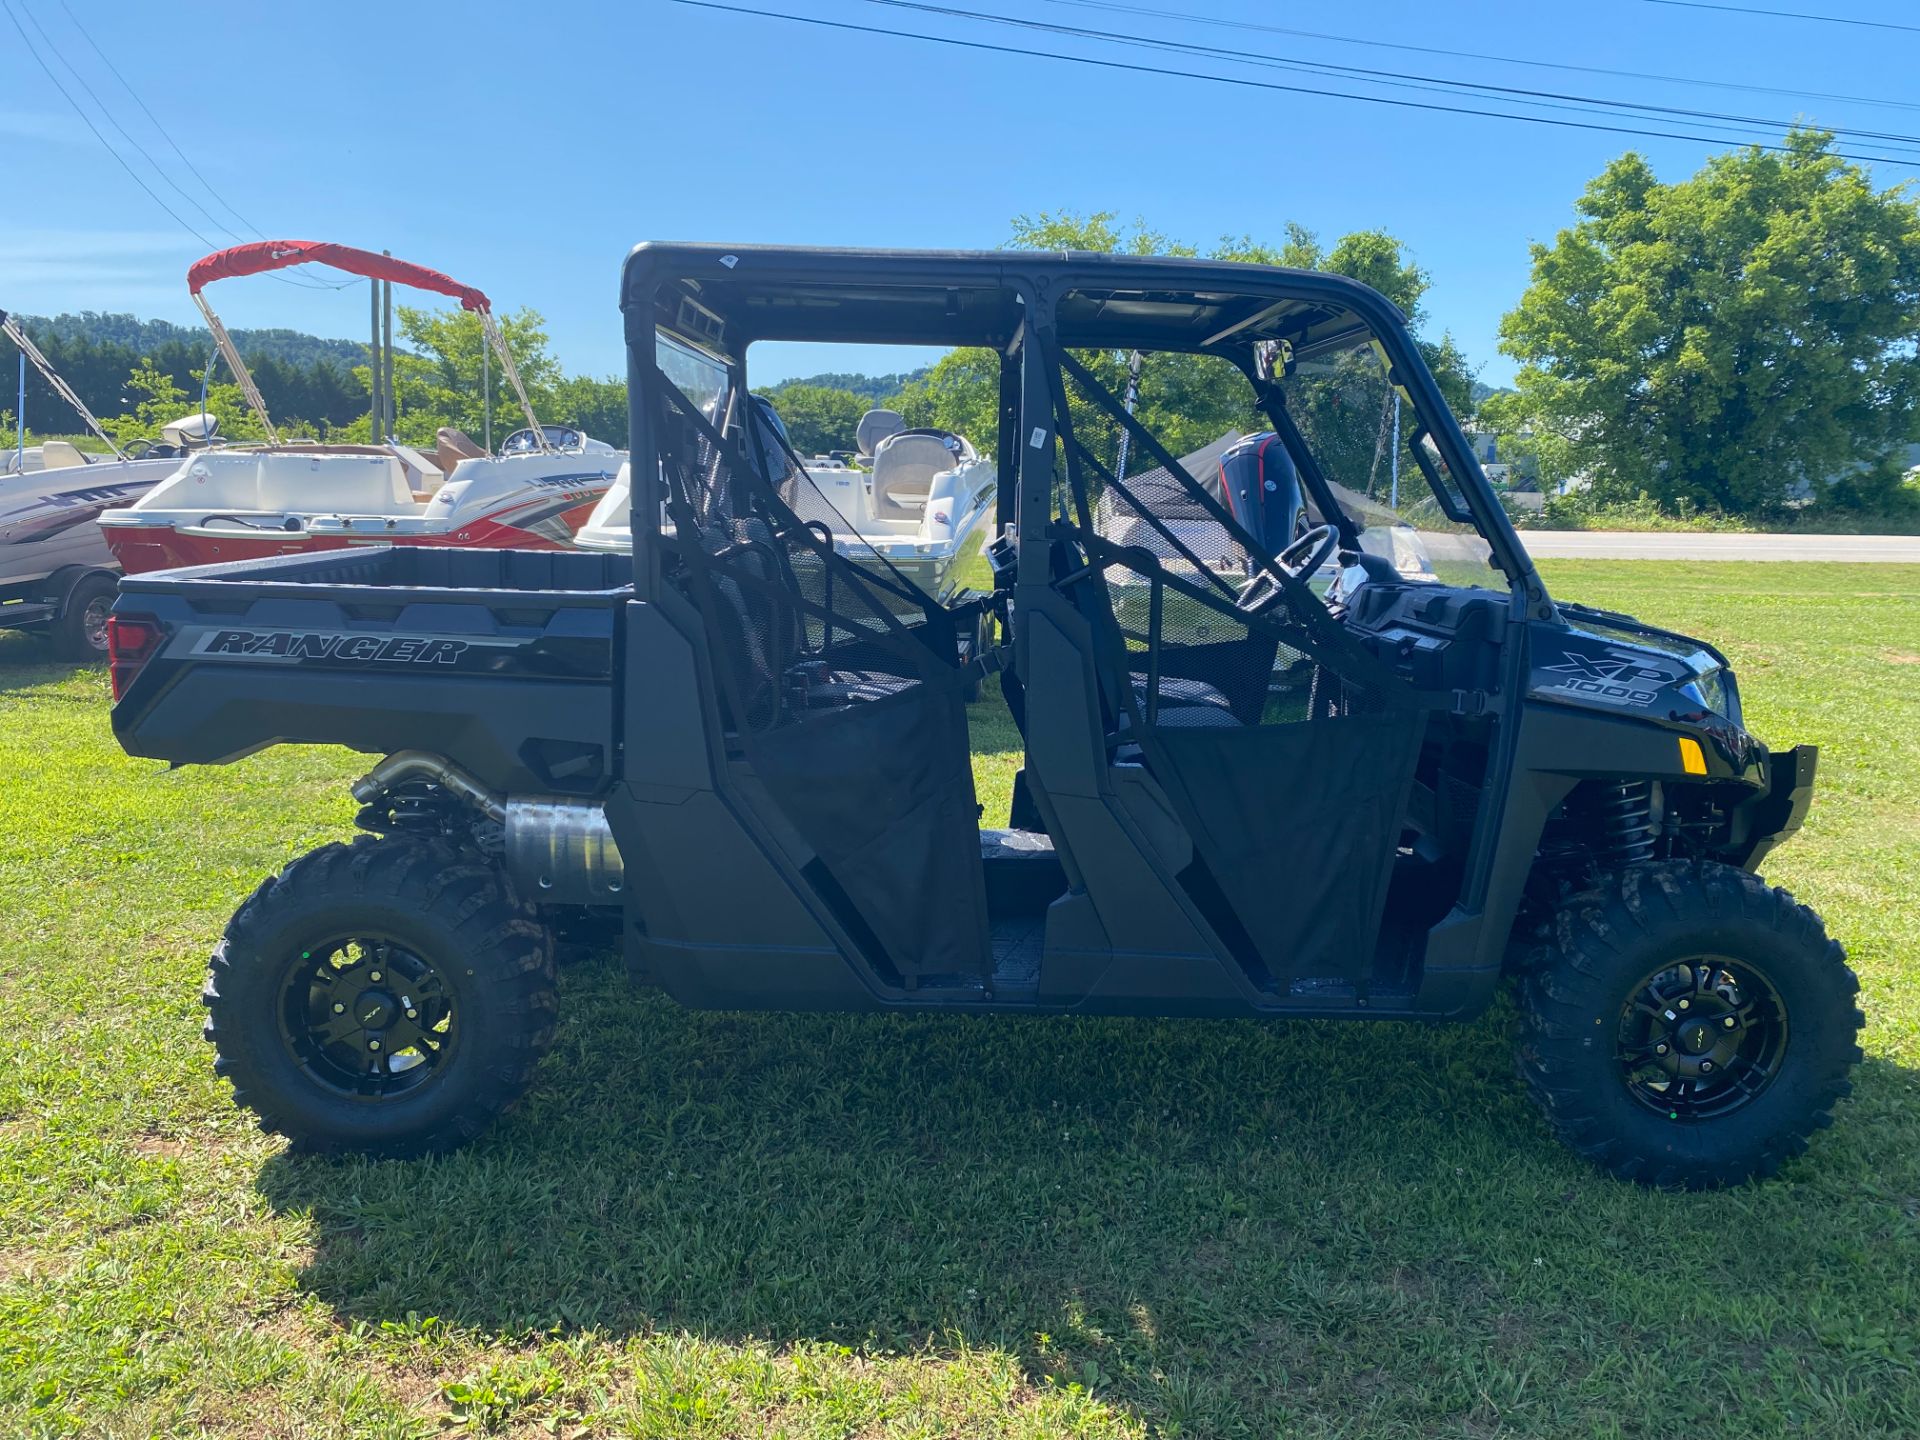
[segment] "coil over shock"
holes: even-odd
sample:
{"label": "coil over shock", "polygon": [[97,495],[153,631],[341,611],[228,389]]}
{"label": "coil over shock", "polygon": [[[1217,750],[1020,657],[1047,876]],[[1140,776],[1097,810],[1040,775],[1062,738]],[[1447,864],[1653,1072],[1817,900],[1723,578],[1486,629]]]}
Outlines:
{"label": "coil over shock", "polygon": [[1653,800],[1651,784],[1643,780],[1603,785],[1593,799],[1592,812],[1597,823],[1595,842],[1596,857],[1608,868],[1616,869],[1653,859],[1656,848],[1656,832],[1653,820]]}

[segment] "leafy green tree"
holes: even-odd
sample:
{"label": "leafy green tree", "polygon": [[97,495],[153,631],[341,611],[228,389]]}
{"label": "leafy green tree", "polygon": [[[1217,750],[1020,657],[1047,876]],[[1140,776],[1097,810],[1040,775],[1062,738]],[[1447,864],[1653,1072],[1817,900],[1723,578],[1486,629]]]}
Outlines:
{"label": "leafy green tree", "polygon": [[[1199,448],[1230,430],[1248,431],[1266,427],[1242,375],[1218,358],[1161,353],[1144,357],[1136,413],[1142,424],[1177,455]],[[1289,224],[1279,245],[1266,244],[1247,236],[1222,238],[1212,252],[1215,259],[1334,271],[1368,282],[1403,310],[1417,330],[1425,318],[1420,304],[1431,277],[1407,257],[1399,241],[1379,230],[1345,235],[1329,250],[1304,226]],[[1385,379],[1368,351],[1336,363],[1337,374],[1296,375],[1289,385],[1289,402],[1311,441],[1355,450],[1359,473],[1365,475],[1377,447]],[[894,403],[912,425],[938,426],[964,433],[984,450],[997,436],[997,358],[990,351],[961,349],[945,357],[924,378],[908,385]],[[1129,225],[1117,223],[1117,212],[1051,212],[1013,220],[1010,247],[1192,257],[1199,251],[1138,220]],[[1473,373],[1450,336],[1418,342],[1450,403],[1464,413],[1470,402]],[[1127,385],[1129,356],[1119,352],[1078,356],[1109,391],[1119,397]]]}
{"label": "leafy green tree", "polygon": [[628,391],[624,380],[616,378],[599,379],[585,376],[568,376],[551,386],[551,397],[539,412],[542,421],[572,425],[595,439],[623,448],[627,447],[629,435]]}
{"label": "leafy green tree", "polygon": [[[135,366],[123,389],[134,399],[131,409],[115,417],[101,416],[101,425],[122,446],[138,438],[157,439],[164,425],[199,411],[198,372],[191,374],[194,388],[191,394],[167,372],[149,363]],[[264,439],[264,431],[236,383],[211,384],[207,397],[207,410],[218,418],[222,435],[231,440]]]}
{"label": "leafy green tree", "polygon": [[[497,358],[483,363],[484,331],[479,314],[461,309],[431,310],[401,305],[396,310],[400,330],[411,350],[395,352],[396,431],[408,444],[431,445],[436,428],[449,424],[477,438],[484,433],[486,408],[482,371],[491,364],[495,440],[526,424],[512,390],[499,371]],[[561,418],[550,411],[555,389],[564,376],[549,351],[543,318],[530,308],[496,318],[537,416],[544,423]],[[354,373],[364,384],[371,372],[360,366]]]}
{"label": "leafy green tree", "polygon": [[1876,191],[1863,170],[1832,155],[1830,133],[1797,128],[1781,154],[1752,147],[1714,156],[1692,178],[1664,185],[1638,153],[1622,155],[1588,186],[1577,205],[1580,221],[1533,251],[1532,283],[1501,329],[1503,351],[1522,361],[1514,395],[1495,408],[1504,425],[1526,424],[1552,445],[1559,466],[1587,474],[1596,500],[1630,500],[1643,493],[1671,510],[1687,505],[1739,514],[1764,514],[1809,491],[1839,505],[1896,493],[1895,451],[1920,434],[1914,403],[1920,396],[1920,201],[1902,188]]}
{"label": "leafy green tree", "polygon": [[888,402],[888,407],[898,411],[910,427],[943,429],[966,436],[986,455],[996,454],[999,357],[990,349],[967,347],[954,350]]}
{"label": "leafy green tree", "polygon": [[874,407],[867,397],[848,390],[801,382],[788,382],[763,392],[779,413],[795,449],[802,456],[823,454],[833,449],[853,449],[859,419]]}

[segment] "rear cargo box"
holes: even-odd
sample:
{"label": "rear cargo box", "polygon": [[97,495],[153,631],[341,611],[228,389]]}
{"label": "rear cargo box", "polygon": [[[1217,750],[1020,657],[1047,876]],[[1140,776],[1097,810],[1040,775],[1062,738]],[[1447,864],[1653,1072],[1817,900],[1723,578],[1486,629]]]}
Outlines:
{"label": "rear cargo box", "polygon": [[167,634],[159,653],[135,677],[114,713],[115,732],[129,752],[181,763],[217,763],[277,743],[333,743],[379,755],[413,747],[445,755],[497,789],[591,793],[610,783],[613,748],[612,656],[622,601],[630,595],[631,561],[618,555],[401,546],[357,548],[144,574],[124,579],[115,614],[151,616]]}

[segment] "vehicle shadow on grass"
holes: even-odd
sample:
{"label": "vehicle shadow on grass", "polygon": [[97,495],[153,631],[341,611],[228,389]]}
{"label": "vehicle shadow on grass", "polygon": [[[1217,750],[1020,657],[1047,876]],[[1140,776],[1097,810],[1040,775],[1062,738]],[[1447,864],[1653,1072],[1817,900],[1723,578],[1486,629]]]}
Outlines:
{"label": "vehicle shadow on grass", "polygon": [[18,631],[0,630],[0,693],[55,685],[70,679],[77,674],[90,672],[105,673],[105,665],[56,660],[51,644],[44,636]]}
{"label": "vehicle shadow on grass", "polygon": [[[464,1152],[415,1163],[277,1155],[262,1168],[259,1187],[275,1209],[312,1214],[314,1253],[298,1279],[345,1320],[410,1326],[425,1316],[506,1336],[586,1330],[611,1339],[683,1329],[711,1341],[834,1342],[872,1353],[999,1348],[1036,1377],[1086,1381],[1148,1422],[1212,1434],[1284,1419],[1276,1404],[1350,1410],[1397,1370],[1430,1374],[1476,1344],[1514,1350],[1516,1367],[1560,1364],[1600,1326],[1658,1302],[1623,1290],[1621,1257],[1691,1297],[1685,1325],[1638,1340],[1687,1368],[1699,1339],[1760,1290],[1791,1311],[1805,1303],[1788,1277],[1824,1263],[1810,1235],[1829,1232],[1836,1203],[1869,1174],[1868,1145],[1824,1137],[1810,1168],[1833,1176],[1725,1196],[1654,1196],[1592,1174],[1552,1143],[1514,1081],[1505,1016],[1453,1029],[1381,1024],[704,1014],[628,990],[614,959],[604,956],[563,971],[563,1022],[554,1052],[524,1105]],[[1738,1223],[1740,1257],[1688,1243],[1694,1230]]]}

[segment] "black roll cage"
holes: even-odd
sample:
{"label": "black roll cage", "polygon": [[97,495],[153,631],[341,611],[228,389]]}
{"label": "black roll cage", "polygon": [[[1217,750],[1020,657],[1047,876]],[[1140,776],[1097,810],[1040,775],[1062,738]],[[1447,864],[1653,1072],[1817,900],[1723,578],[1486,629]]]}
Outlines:
{"label": "black roll cage", "polygon": [[[656,325],[723,359],[738,381],[749,345],[761,340],[949,345],[989,348],[1001,355],[999,525],[1016,520],[1017,425],[1033,395],[1024,390],[1017,366],[1029,325],[1044,325],[1058,350],[1099,349],[1184,352],[1226,359],[1247,375],[1261,409],[1286,446],[1324,514],[1338,517],[1343,543],[1357,547],[1358,535],[1284,403],[1274,375],[1262,373],[1259,340],[1281,342],[1296,362],[1346,347],[1367,334],[1382,348],[1391,382],[1408,397],[1459,487],[1469,521],[1490,547],[1492,564],[1506,576],[1518,609],[1534,618],[1552,618],[1552,602],[1395,306],[1378,292],[1349,278],[1325,273],[1221,261],[1066,252],[873,250],[651,242],[635,247],[624,266],[621,301],[628,345],[631,446],[635,456],[649,454],[654,436],[644,397],[652,369]],[[651,598],[654,581],[649,538],[656,538],[662,495],[652,466],[633,467],[632,514],[637,594]]]}

